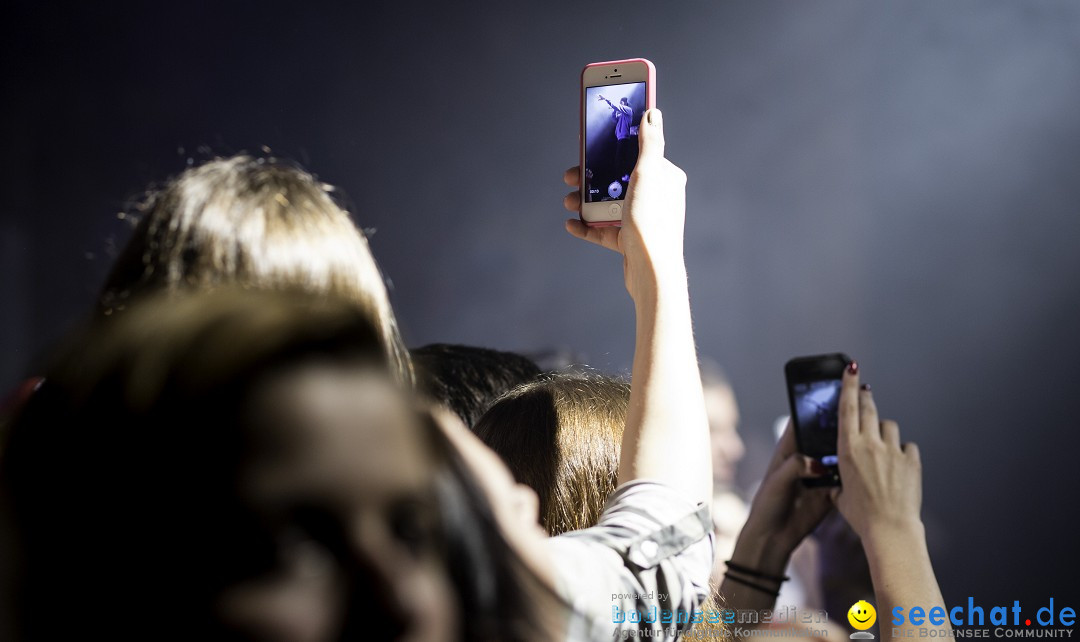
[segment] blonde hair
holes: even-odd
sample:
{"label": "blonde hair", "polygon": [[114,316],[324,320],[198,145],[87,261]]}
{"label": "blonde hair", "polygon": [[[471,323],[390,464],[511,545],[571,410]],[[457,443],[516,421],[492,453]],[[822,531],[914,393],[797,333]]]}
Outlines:
{"label": "blonde hair", "polygon": [[132,299],[154,291],[209,290],[230,284],[252,289],[295,289],[349,300],[367,312],[380,333],[393,371],[400,381],[413,383],[411,364],[390,305],[386,285],[363,233],[331,195],[333,188],[299,168],[276,159],[241,155],[214,160],[187,170],[157,191],[151,191],[138,209],[141,217],[133,236],[114,265],[99,298],[99,310],[104,316],[125,308]]}

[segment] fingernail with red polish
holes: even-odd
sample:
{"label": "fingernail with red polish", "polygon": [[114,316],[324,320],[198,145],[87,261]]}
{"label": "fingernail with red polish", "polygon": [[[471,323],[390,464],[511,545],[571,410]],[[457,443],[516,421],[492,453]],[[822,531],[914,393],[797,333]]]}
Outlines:
{"label": "fingernail with red polish", "polygon": [[861,390],[869,392],[871,391],[871,387],[869,383],[865,383],[860,386]]}
{"label": "fingernail with red polish", "polygon": [[851,361],[848,365],[847,369],[849,374],[853,375],[858,374],[858,363],[855,361]]}
{"label": "fingernail with red polish", "polygon": [[828,473],[828,468],[824,465],[818,460],[812,459],[810,462],[810,472],[817,475],[823,475]]}

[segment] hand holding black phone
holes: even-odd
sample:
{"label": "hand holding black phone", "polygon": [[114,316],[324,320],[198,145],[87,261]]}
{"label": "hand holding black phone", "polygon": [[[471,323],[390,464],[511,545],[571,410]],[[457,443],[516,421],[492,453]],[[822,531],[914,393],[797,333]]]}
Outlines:
{"label": "hand holding black phone", "polygon": [[842,352],[823,355],[794,358],[785,364],[785,375],[793,425],[799,451],[821,463],[827,470],[827,474],[814,478],[804,478],[803,483],[809,486],[837,486],[841,484],[837,462],[838,420],[839,400],[843,372],[853,360]]}

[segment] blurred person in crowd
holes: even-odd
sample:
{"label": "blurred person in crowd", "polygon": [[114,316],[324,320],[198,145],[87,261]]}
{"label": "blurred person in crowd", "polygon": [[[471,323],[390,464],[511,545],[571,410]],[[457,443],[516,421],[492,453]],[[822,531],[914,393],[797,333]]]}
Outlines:
{"label": "blurred person in crowd", "polygon": [[447,407],[460,417],[467,427],[472,427],[497,398],[517,386],[537,379],[542,371],[530,358],[516,353],[462,345],[437,343],[411,349],[411,357],[415,372],[418,391]]}
{"label": "blurred person in crowd", "polygon": [[701,373],[707,413],[709,421],[713,460],[713,481],[714,491],[735,492],[737,466],[746,453],[745,445],[738,431],[740,420],[740,413],[734,391],[725,373],[715,364],[707,360],[702,360]]}
{"label": "blurred person in crowd", "polygon": [[285,640],[383,639],[436,640],[549,639],[558,620],[557,600],[505,542],[486,496],[430,414],[418,408],[390,377],[391,367],[380,330],[353,303],[300,292],[244,292],[225,287],[212,294],[147,297],[75,337],[47,373],[46,381],[17,417],[0,469],[22,561],[17,624],[23,640],[68,639],[106,632],[111,639],[208,639]]}
{"label": "blurred person in crowd", "polygon": [[[747,451],[738,431],[740,415],[734,391],[725,373],[711,361],[703,360],[701,368],[703,386],[709,422],[713,470],[713,495],[712,499],[714,530],[717,543],[717,559],[726,559],[734,547],[735,539],[747,517],[748,506],[736,488],[736,474],[738,465]],[[717,566],[718,573],[714,570],[714,582],[718,585],[724,568]]]}

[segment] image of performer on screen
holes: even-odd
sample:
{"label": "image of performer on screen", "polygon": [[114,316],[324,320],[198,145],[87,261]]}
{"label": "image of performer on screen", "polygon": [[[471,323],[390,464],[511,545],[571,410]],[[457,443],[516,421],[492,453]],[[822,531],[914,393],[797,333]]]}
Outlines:
{"label": "image of performer on screen", "polygon": [[601,94],[598,99],[606,102],[613,111],[611,116],[615,122],[615,135],[617,139],[615,161],[615,166],[621,174],[622,182],[628,182],[634,160],[635,144],[631,137],[633,121],[633,111],[626,97],[621,98],[618,104],[613,103]]}

